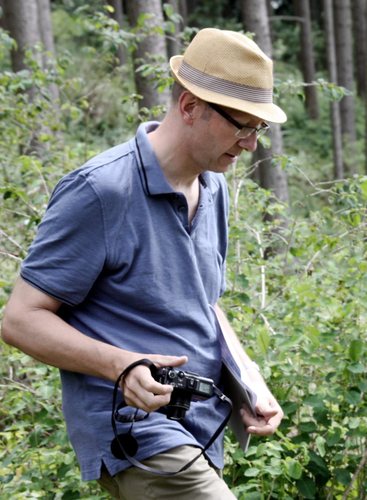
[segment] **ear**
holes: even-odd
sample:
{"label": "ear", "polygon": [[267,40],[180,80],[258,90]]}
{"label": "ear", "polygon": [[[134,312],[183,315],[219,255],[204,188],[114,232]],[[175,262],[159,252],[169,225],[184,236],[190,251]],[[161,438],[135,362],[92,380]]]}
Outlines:
{"label": "ear", "polygon": [[182,117],[185,123],[189,125],[192,125],[195,119],[198,115],[200,108],[201,100],[188,91],[185,91],[180,94],[178,105],[179,103],[179,108]]}

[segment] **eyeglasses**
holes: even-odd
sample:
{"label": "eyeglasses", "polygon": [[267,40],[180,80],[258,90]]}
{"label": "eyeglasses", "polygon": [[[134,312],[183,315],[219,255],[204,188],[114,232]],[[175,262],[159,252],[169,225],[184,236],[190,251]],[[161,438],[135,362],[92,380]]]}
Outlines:
{"label": "eyeglasses", "polygon": [[240,139],[244,139],[250,137],[254,133],[256,133],[256,137],[257,139],[264,135],[268,131],[269,127],[268,123],[263,122],[258,128],[243,125],[238,122],[231,116],[226,112],[219,106],[213,103],[206,102],[208,105],[219,114],[239,130],[234,135]]}

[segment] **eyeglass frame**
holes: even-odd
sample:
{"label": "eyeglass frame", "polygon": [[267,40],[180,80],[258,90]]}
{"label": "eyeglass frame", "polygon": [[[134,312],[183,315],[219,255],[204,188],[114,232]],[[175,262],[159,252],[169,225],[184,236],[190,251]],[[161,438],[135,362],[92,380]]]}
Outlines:
{"label": "eyeglass frame", "polygon": [[[207,102],[208,106],[211,108],[233,125],[238,129],[234,135],[240,139],[245,139],[249,137],[254,133],[256,133],[256,137],[257,139],[265,134],[269,130],[270,126],[266,122],[262,122],[262,124],[258,128],[245,125],[241,124],[225,111],[218,105],[214,103]],[[241,137],[241,132],[245,132],[246,130],[247,134]]]}

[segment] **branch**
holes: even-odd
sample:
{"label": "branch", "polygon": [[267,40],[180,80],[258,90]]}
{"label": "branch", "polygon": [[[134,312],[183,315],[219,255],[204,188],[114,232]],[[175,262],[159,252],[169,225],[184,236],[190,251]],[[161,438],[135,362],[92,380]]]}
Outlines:
{"label": "branch", "polygon": [[359,475],[364,468],[367,462],[367,450],[366,448],[363,456],[356,470],[348,487],[345,491],[343,495],[342,500],[348,500],[349,496],[349,494],[351,491],[353,486]]}
{"label": "branch", "polygon": [[0,235],[3,236],[15,246],[19,249],[19,250],[24,251],[21,245],[4,231],[1,228],[0,230]]}
{"label": "branch", "polygon": [[13,254],[6,252],[0,251],[0,255],[3,255],[7,257],[15,260],[19,262],[22,262],[23,259]]}

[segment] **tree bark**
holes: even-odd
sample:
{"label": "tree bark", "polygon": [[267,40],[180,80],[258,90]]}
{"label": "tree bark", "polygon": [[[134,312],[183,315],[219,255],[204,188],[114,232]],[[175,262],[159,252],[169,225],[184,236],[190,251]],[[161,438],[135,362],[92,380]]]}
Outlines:
{"label": "tree bark", "polygon": [[26,65],[25,60],[25,54],[28,49],[33,50],[35,58],[36,57],[41,66],[42,62],[38,52],[34,51],[35,46],[42,42],[39,32],[38,17],[38,9],[37,0],[4,0],[4,13],[6,20],[6,25],[12,38],[17,41],[17,47],[11,51],[11,55],[12,67],[15,72],[25,69]]}
{"label": "tree bark", "polygon": [[188,12],[187,1],[185,0],[179,0],[179,12],[182,18],[183,28],[183,29],[187,26],[188,22]]}
{"label": "tree bark", "polygon": [[[42,60],[42,64],[43,68],[51,71],[55,68],[56,60],[56,56],[53,33],[51,13],[51,7],[50,0],[37,0],[38,23],[40,36],[43,45]],[[59,90],[57,85],[54,82],[49,88],[53,102],[59,101]]]}
{"label": "tree bark", "polygon": [[[181,45],[179,35],[181,30],[181,26],[180,22],[174,22],[173,31],[167,33],[167,50],[169,58],[173,56],[181,53]],[[175,14],[179,14],[180,9],[179,0],[168,0],[167,4],[168,3],[172,8]]]}
{"label": "tree bark", "polygon": [[[108,4],[113,7],[114,11],[112,14],[112,17],[118,24],[121,30],[124,28],[124,14],[122,2],[121,0],[108,0]],[[117,48],[117,58],[120,66],[125,66],[128,60],[127,56],[126,49],[121,43]]]}
{"label": "tree bark", "polygon": [[[55,63],[55,57],[52,30],[50,6],[50,0],[4,0],[4,5],[5,23],[11,37],[15,40],[17,45],[11,54],[12,66],[13,71],[16,72],[27,68],[26,51],[29,50],[33,53],[33,57],[42,69],[52,71],[52,67]],[[32,134],[27,145],[20,145],[23,154],[29,154],[34,153],[41,158],[46,149],[45,144],[39,141],[40,133],[42,132],[51,133],[42,120],[41,126],[32,128]],[[59,110],[58,105],[59,92],[56,84],[51,84],[48,88],[50,95],[50,101],[53,115],[57,114]],[[34,102],[36,98],[42,95],[37,87],[35,85],[26,91],[30,102]]]}
{"label": "tree bark", "polygon": [[355,70],[357,88],[357,92],[360,97],[365,98],[366,96],[366,90],[367,80],[366,76],[367,56],[367,41],[366,30],[367,26],[366,19],[367,11],[366,4],[366,0],[354,0],[352,4],[353,28],[354,38]]}
{"label": "tree bark", "polygon": [[[335,101],[330,103],[331,117],[331,125],[333,133],[333,146],[334,168],[334,179],[342,179],[344,176],[343,155],[342,136],[339,103]],[[332,5],[332,0],[323,0],[326,39],[327,43],[327,55],[329,79],[332,83],[336,83],[337,79],[336,59],[333,12]]]}
{"label": "tree bark", "polygon": [[[354,89],[354,74],[353,55],[352,26],[350,0],[334,0],[334,7],[335,17],[334,21],[335,27],[336,53],[338,84],[353,93]],[[348,95],[343,97],[340,103],[340,112],[342,133],[344,149],[348,153],[344,155],[344,170],[349,174],[355,173],[355,160],[356,122],[354,95]]]}
{"label": "tree bark", "polygon": [[[312,41],[312,36],[310,10],[309,0],[295,0],[295,13],[303,20],[300,24],[300,59],[304,82],[309,84],[315,81],[315,70],[314,55]],[[305,86],[305,93],[306,107],[308,114],[311,119],[318,119],[319,115],[319,110],[316,85]]]}
{"label": "tree bark", "polygon": [[[138,37],[137,42],[137,48],[133,56],[135,72],[135,81],[137,93],[141,95],[142,99],[139,103],[139,109],[145,108],[149,109],[158,105],[166,105],[168,101],[168,91],[162,92],[158,92],[155,83],[154,77],[150,76],[146,77],[137,71],[140,65],[156,63],[157,59],[163,62],[167,62],[167,53],[166,42],[163,34],[160,34],[155,31],[163,26],[163,14],[160,0],[136,0],[133,2],[127,2],[127,12],[130,24],[132,28],[136,29]],[[148,15],[144,21],[144,26],[138,26],[139,15]]]}
{"label": "tree bark", "polygon": [[[254,162],[259,162],[259,177],[261,186],[272,191],[277,198],[287,204],[289,200],[288,186],[286,173],[281,169],[280,165],[273,165],[272,160],[273,154],[282,154],[282,138],[281,129],[279,124],[272,124],[272,144],[270,149],[264,149],[260,143],[254,156]],[[245,29],[251,32],[255,33],[255,40],[261,49],[270,57],[272,57],[272,47],[268,17],[266,0],[242,0],[242,12]]]}

